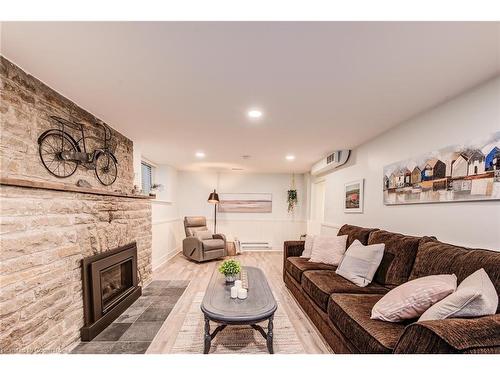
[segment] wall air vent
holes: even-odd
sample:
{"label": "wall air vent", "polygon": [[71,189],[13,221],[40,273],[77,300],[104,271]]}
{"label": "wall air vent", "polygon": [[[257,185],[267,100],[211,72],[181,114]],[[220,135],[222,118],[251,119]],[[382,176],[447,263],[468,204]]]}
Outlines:
{"label": "wall air vent", "polygon": [[350,155],[351,150],[338,150],[340,151],[335,151],[330,154],[313,165],[311,169],[311,175],[315,176],[324,174],[331,171],[336,168],[337,168],[346,163]]}

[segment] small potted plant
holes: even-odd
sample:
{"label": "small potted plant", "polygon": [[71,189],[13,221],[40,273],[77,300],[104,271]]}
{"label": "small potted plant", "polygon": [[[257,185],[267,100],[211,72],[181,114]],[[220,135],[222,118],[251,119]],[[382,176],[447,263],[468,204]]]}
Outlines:
{"label": "small potted plant", "polygon": [[240,273],[241,269],[240,263],[232,259],[228,259],[230,260],[225,260],[220,266],[218,270],[221,273],[225,276],[226,282],[227,283],[232,283],[236,280],[239,273]]}

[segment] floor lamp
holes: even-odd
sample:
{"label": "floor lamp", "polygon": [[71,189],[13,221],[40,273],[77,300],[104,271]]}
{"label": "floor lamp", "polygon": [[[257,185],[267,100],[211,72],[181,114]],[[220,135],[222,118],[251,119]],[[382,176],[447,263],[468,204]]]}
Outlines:
{"label": "floor lamp", "polygon": [[217,205],[219,202],[219,198],[215,188],[214,191],[211,193],[210,194],[207,201],[208,201],[208,203],[214,204],[214,234],[216,234],[217,233],[216,228],[217,209]]}

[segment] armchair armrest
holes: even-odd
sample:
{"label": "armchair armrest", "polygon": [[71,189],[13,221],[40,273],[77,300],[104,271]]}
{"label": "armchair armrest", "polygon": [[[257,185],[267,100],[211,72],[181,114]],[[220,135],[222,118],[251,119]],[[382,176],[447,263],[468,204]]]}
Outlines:
{"label": "armchair armrest", "polygon": [[215,234],[211,237],[214,239],[221,239],[225,242],[227,242],[226,240],[226,236],[223,234]]}
{"label": "armchair armrest", "polygon": [[186,257],[199,261],[203,260],[203,245],[200,239],[195,236],[190,236],[192,237],[187,237],[183,239],[183,253]]}
{"label": "armchair armrest", "polygon": [[440,320],[426,321],[413,323],[406,327],[395,348],[393,353],[500,353],[500,314],[470,319],[460,318],[456,318]]}

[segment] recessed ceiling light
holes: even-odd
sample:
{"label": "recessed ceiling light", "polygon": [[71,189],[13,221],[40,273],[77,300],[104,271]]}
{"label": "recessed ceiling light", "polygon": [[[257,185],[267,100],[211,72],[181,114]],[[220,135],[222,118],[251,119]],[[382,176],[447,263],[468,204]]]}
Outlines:
{"label": "recessed ceiling light", "polygon": [[200,152],[196,152],[195,155],[197,158],[204,158],[206,156],[204,152],[198,151]]}
{"label": "recessed ceiling light", "polygon": [[287,155],[286,158],[286,160],[291,161],[295,160],[295,156],[293,155]]}
{"label": "recessed ceiling light", "polygon": [[256,119],[261,118],[263,114],[262,111],[261,111],[257,109],[252,109],[247,112],[247,116],[252,119]]}

